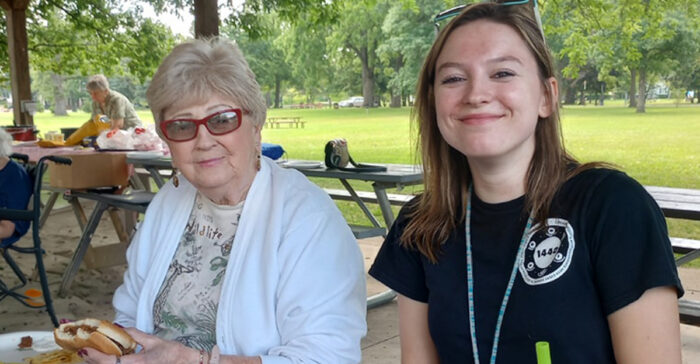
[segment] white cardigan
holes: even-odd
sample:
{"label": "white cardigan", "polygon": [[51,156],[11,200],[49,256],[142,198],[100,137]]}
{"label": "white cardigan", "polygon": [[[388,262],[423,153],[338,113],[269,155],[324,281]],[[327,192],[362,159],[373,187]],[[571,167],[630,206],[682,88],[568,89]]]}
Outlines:
{"label": "white cardigan", "polygon": [[[366,334],[366,293],[363,260],[355,239],[341,214],[325,192],[309,181],[299,171],[281,168],[272,161],[263,157],[262,167],[256,176],[248,193],[228,263],[217,312],[216,341],[224,355],[260,356],[264,364],[277,363],[359,363],[361,359],[360,339]],[[147,333],[153,333],[153,305],[184,230],[194,202],[196,189],[181,176],[177,189],[170,181],[159,191],[148,208],[146,215],[127,252],[128,268],[124,276],[124,283],[116,290],[113,301],[116,312],[115,321],[126,327],[135,327]]]}

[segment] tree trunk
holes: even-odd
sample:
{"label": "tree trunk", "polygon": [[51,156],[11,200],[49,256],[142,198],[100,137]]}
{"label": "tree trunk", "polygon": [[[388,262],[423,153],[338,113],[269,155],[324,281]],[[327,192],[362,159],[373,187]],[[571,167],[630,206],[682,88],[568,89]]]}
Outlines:
{"label": "tree trunk", "polygon": [[[391,88],[391,96],[390,107],[395,108],[401,107],[402,99],[402,89],[401,85],[396,85]],[[393,66],[394,72],[398,75],[404,63],[403,60],[403,56],[399,55],[394,59]]]}
{"label": "tree trunk", "polygon": [[370,53],[367,45],[357,47],[346,41],[346,47],[353,50],[360,60],[362,68],[362,92],[364,100],[363,103],[363,107],[372,107],[374,104],[374,69],[370,62]]}
{"label": "tree trunk", "polygon": [[586,102],[585,89],[584,89],[580,91],[579,100],[579,105],[586,105]]}
{"label": "tree trunk", "polygon": [[577,78],[568,81],[564,93],[565,97],[564,104],[568,104],[572,105],[576,103],[577,95],[577,86],[581,80],[585,77],[585,72],[581,72]]}
{"label": "tree trunk", "polygon": [[401,107],[402,103],[402,95],[400,94],[397,95],[392,92],[390,106],[392,108],[397,108]]}
{"label": "tree trunk", "polygon": [[63,77],[52,73],[51,78],[53,83],[54,105],[54,116],[67,116],[67,109],[65,92],[63,84]]}
{"label": "tree trunk", "polygon": [[630,80],[629,99],[629,103],[628,107],[632,108],[637,106],[637,100],[636,81],[636,77],[637,73],[635,68],[630,71]]}
{"label": "tree trunk", "polygon": [[602,81],[601,86],[600,102],[599,104],[600,106],[604,106],[605,92],[605,87],[606,85],[604,81],[603,83]]}
{"label": "tree trunk", "polygon": [[10,66],[10,84],[12,95],[12,103],[13,109],[14,125],[34,125],[33,116],[28,112],[23,112],[22,101],[32,101],[30,82],[30,76],[28,54],[28,40],[26,28],[26,12],[28,1],[3,1],[2,3],[5,14],[4,22],[6,27],[6,43]]}
{"label": "tree trunk", "polygon": [[363,94],[364,100],[363,107],[372,107],[374,99],[374,77],[373,72],[369,65],[368,58],[367,56],[361,58],[362,64],[362,72]]}
{"label": "tree trunk", "polygon": [[275,95],[274,108],[280,108],[281,92],[281,86],[282,80],[278,77],[276,77],[275,82]]}
{"label": "tree trunk", "polygon": [[565,95],[564,104],[568,104],[570,105],[575,104],[576,100],[576,91],[572,84],[568,85],[568,86],[565,91]]}
{"label": "tree trunk", "polygon": [[638,91],[639,89],[638,103],[636,109],[636,113],[645,113],[646,91],[646,70],[642,68],[639,71],[639,86]]}
{"label": "tree trunk", "polygon": [[201,38],[219,35],[218,0],[194,0],[194,12],[195,38]]}

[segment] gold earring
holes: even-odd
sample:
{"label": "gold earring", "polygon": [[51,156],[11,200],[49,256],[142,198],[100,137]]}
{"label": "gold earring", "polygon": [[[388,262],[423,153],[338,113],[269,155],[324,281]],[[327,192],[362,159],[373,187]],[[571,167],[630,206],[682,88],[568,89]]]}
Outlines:
{"label": "gold earring", "polygon": [[261,167],[261,155],[259,154],[257,154],[256,163],[256,170],[259,171],[260,171]]}
{"label": "gold earring", "polygon": [[172,175],[173,185],[177,188],[179,185],[179,180],[177,174],[177,169],[173,169],[173,177]]}

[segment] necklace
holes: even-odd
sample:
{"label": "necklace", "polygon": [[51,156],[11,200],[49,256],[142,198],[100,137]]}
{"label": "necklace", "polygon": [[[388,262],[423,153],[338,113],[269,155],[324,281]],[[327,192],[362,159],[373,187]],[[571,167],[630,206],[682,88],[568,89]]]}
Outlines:
{"label": "necklace", "polygon": [[[480,364],[477,343],[475,316],[474,289],[472,254],[470,232],[471,206],[473,189],[470,184],[467,205],[465,227],[467,258],[468,308],[472,350],[475,364]],[[500,336],[500,331],[508,302],[514,283],[519,264],[522,258],[523,251],[526,244],[527,236],[533,221],[532,216],[530,215],[523,233],[515,259],[508,283],[504,295],[497,319],[492,348],[489,364],[495,364]]]}

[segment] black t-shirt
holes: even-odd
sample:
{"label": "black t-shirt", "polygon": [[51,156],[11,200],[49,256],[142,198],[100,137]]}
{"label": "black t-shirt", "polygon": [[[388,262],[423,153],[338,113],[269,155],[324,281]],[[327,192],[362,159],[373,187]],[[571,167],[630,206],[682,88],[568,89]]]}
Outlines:
{"label": "black t-shirt", "polygon": [[[596,169],[583,172],[565,183],[553,200],[547,229],[531,229],[502,324],[497,359],[498,363],[536,363],[535,345],[537,341],[549,341],[552,363],[615,363],[607,319],[608,315],[636,300],[650,287],[675,286],[680,297],[683,292],[677,273],[664,218],[657,204],[641,185],[621,172],[605,169]],[[473,357],[470,338],[468,312],[465,227],[462,221],[444,243],[437,263],[431,263],[421,253],[399,246],[399,238],[408,221],[405,213],[415,204],[410,203],[403,208],[379,252],[369,272],[372,276],[402,295],[428,304],[429,329],[442,363],[463,363]],[[486,364],[490,356],[497,316],[527,219],[524,209],[524,197],[498,204],[486,204],[473,195],[471,221],[476,329],[480,361]]]}

